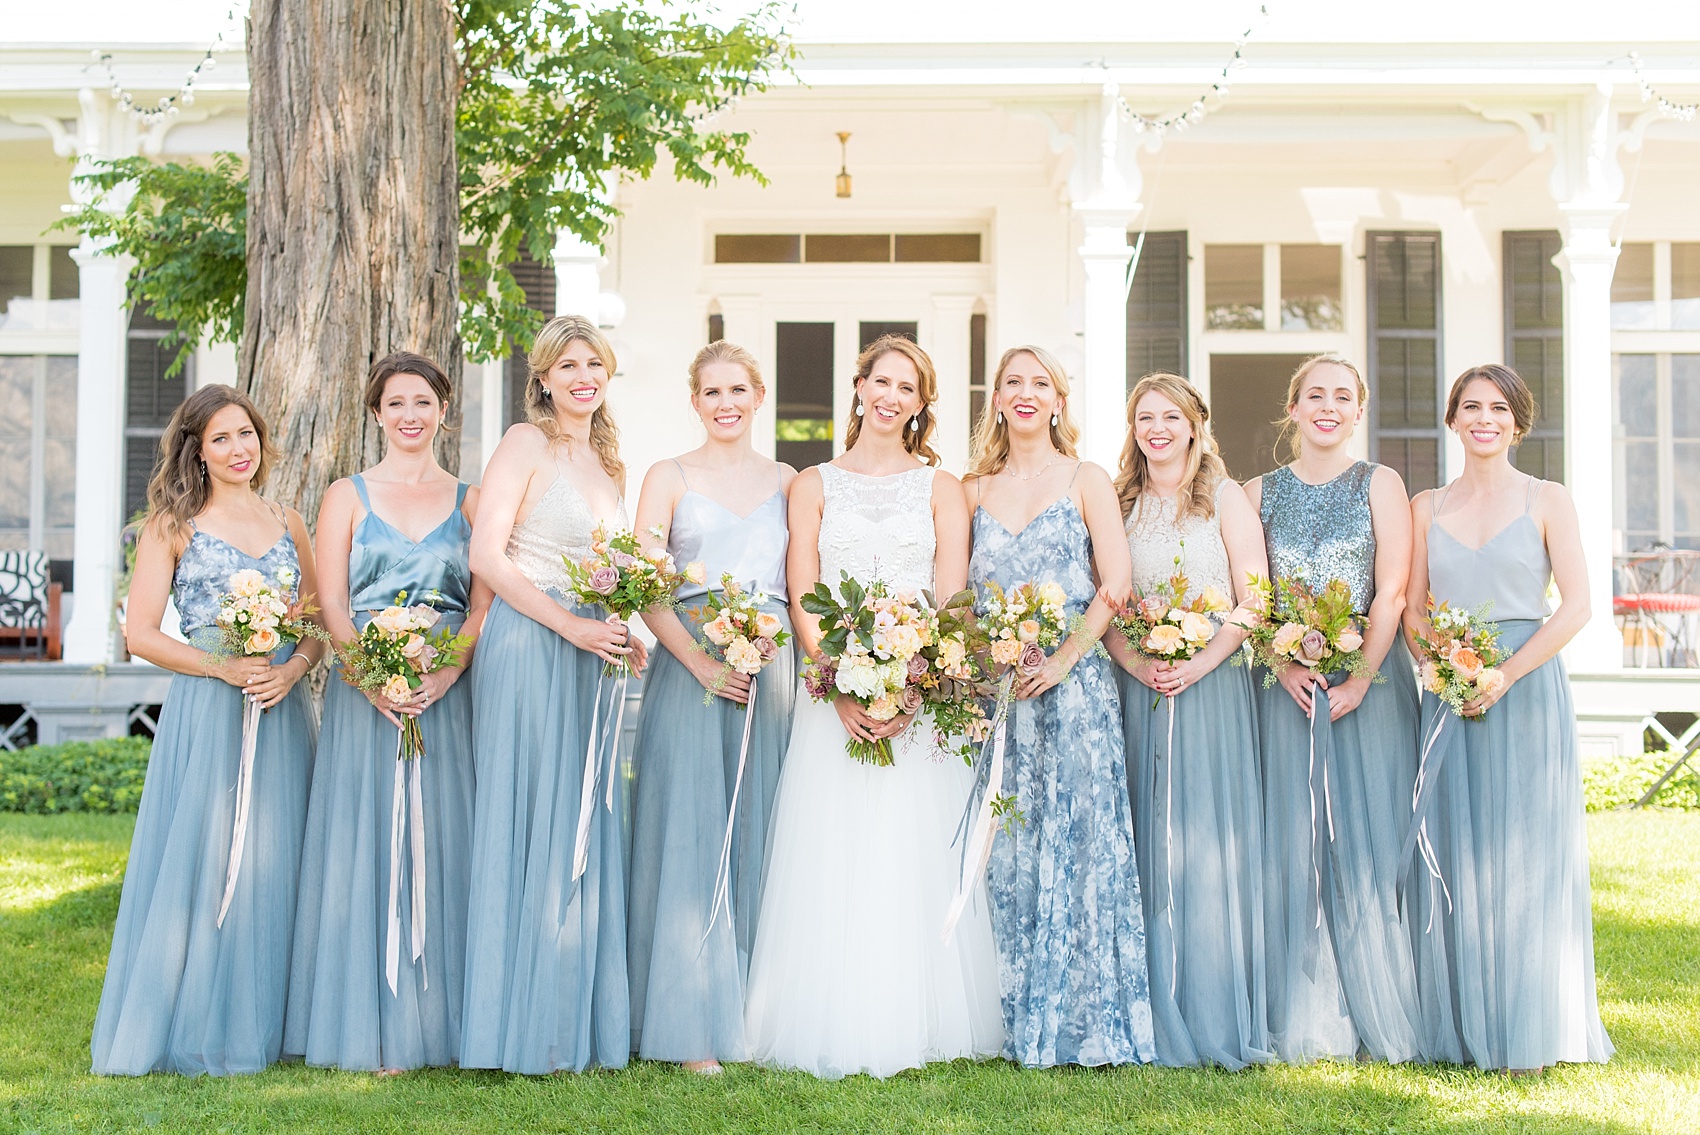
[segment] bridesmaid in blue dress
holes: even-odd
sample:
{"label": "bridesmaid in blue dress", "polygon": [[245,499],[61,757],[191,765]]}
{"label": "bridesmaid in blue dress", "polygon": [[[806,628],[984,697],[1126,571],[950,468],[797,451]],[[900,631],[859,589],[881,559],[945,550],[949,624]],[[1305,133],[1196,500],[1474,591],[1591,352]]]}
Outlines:
{"label": "bridesmaid in blue dress", "polygon": [[1155,1060],[1139,882],[1135,867],[1122,732],[1112,666],[1092,649],[1132,586],[1114,487],[1103,470],[1076,457],[1077,428],[1068,417],[1066,375],[1047,351],[1029,345],[1005,352],[978,429],[973,467],[964,487],[975,506],[970,581],[984,599],[988,581],[1010,590],[1024,583],[1057,583],[1067,595],[1066,615],[1083,621],[1036,674],[1016,680],[1001,792],[1014,797],[1023,819],[1008,832],[995,833],[988,875],[988,895],[999,956],[1006,1057],[1028,1066],[1127,1064]]}
{"label": "bridesmaid in blue dress", "polygon": [[[749,1059],[744,1032],[744,992],[757,921],[768,824],[790,730],[796,683],[795,653],[787,642],[754,681],[711,658],[702,639],[703,601],[728,572],[743,588],[769,596],[763,608],[789,630],[785,568],[788,539],[786,490],[796,471],[754,452],[750,432],[766,392],[754,357],[741,347],[719,340],[701,350],[690,366],[691,403],[708,436],[701,448],[653,466],[644,483],[636,518],[640,533],[662,532],[677,563],[702,562],[705,582],[680,589],[683,615],[661,608],[643,615],[660,644],[645,682],[644,706],[636,744],[628,938],[633,1050],[644,1059],[672,1061],[705,1075],[719,1072],[720,1061]],[[722,853],[735,800],[724,894],[717,900]],[[745,761],[740,761],[752,684],[757,690]]]}
{"label": "bridesmaid in blue dress", "polygon": [[[1168,1065],[1214,1064],[1231,1070],[1272,1059],[1266,1019],[1262,806],[1253,697],[1248,670],[1229,663],[1244,641],[1251,614],[1243,605],[1227,615],[1209,645],[1191,659],[1173,665],[1135,654],[1118,631],[1106,639],[1118,664],[1140,886],[1144,907],[1157,1062]],[[1266,560],[1258,518],[1240,486],[1228,477],[1208,425],[1208,410],[1192,385],[1177,375],[1158,373],[1140,379],[1128,400],[1129,430],[1116,483],[1130,550],[1135,594],[1148,594],[1183,562],[1193,598],[1208,588],[1245,602],[1247,573],[1266,574]]]}
{"label": "bridesmaid in blue dress", "polygon": [[1255,671],[1265,807],[1265,923],[1270,1033],[1277,1057],[1290,1063],[1319,1058],[1353,1059],[1361,1048],[1375,1059],[1399,1062],[1416,1058],[1419,1014],[1408,924],[1400,913],[1398,892],[1408,861],[1402,857],[1416,767],[1418,698],[1411,660],[1400,633],[1410,561],[1409,506],[1403,482],[1393,469],[1356,460],[1346,447],[1364,412],[1367,389],[1349,361],[1324,354],[1302,364],[1290,382],[1283,430],[1295,448],[1296,461],[1247,484],[1248,497],[1261,514],[1272,577],[1301,579],[1317,588],[1336,578],[1350,585],[1356,612],[1367,621],[1362,648],[1368,665],[1383,681],[1287,665],[1267,687],[1263,670]]}
{"label": "bridesmaid in blue dress", "polygon": [[[220,655],[215,621],[220,600],[237,570],[257,570],[271,580],[290,572],[302,597],[317,589],[310,546],[302,517],[257,495],[276,456],[264,423],[247,399],[229,386],[211,385],[194,392],[174,413],[161,442],[161,458],[148,489],[149,515],[139,542],[125,630],[131,653],[176,673],[159,720],[137,818],[91,1050],[95,1073],[137,1075],[155,1071],[221,1075],[257,1072],[281,1056],[291,935],[314,746],[310,707],[300,681],[323,654],[323,645],[312,638],[262,657]],[[219,924],[233,837],[244,696],[269,710],[260,719],[243,856],[229,908]],[[168,599],[174,599],[188,643],[169,637],[159,629]]]}
{"label": "bridesmaid in blue dress", "polygon": [[[410,701],[397,706],[377,692],[363,694],[334,675],[327,687],[306,833],[284,1051],[314,1064],[380,1072],[454,1063],[458,1056],[474,791],[471,684],[462,680],[471,650],[458,665],[429,672]],[[452,391],[448,377],[429,359],[403,351],[373,364],[364,399],[386,439],[386,455],[375,467],[329,487],[316,526],[323,618],[335,642],[346,643],[403,591],[408,605],[424,602],[442,612],[442,625],[476,636],[490,595],[470,577],[467,548],[478,493],[441,468],[432,449]],[[423,863],[412,862],[411,801],[399,826],[392,821],[399,716],[418,716],[427,752],[420,765]],[[423,916],[424,950],[417,962],[411,955],[411,926]],[[412,910],[412,872],[423,871],[424,908]]]}
{"label": "bridesmaid in blue dress", "polygon": [[[1440,878],[1417,866],[1407,887],[1429,891],[1434,920],[1415,926],[1424,1049],[1431,1060],[1527,1073],[1560,1062],[1606,1062],[1614,1051],[1599,1017],[1596,997],[1589,874],[1575,716],[1568,677],[1558,653],[1591,618],[1587,573],[1575,507],[1563,486],[1529,477],[1512,466],[1508,452],[1532,429],[1537,411],[1526,383],[1508,367],[1487,364],[1464,372],[1449,391],[1445,420],[1462,442],[1466,467],[1456,482],[1413,499],[1414,535],[1410,595],[1434,597],[1466,611],[1487,603],[1509,657],[1500,668],[1505,684],[1463,707],[1469,724],[1443,718],[1451,712],[1430,693],[1423,696],[1424,737],[1438,724],[1444,730],[1425,763],[1426,789],[1415,820],[1424,821]],[[1423,610],[1412,603],[1405,620],[1409,633],[1420,637],[1427,629]],[[1549,582],[1556,582],[1562,602],[1549,619],[1546,600]]]}
{"label": "bridesmaid in blue dress", "polygon": [[647,654],[622,621],[573,604],[563,557],[588,557],[597,523],[624,526],[623,469],[606,394],[616,366],[612,348],[591,321],[563,315],[546,323],[531,351],[525,401],[528,422],[511,426],[485,470],[470,550],[472,571],[496,593],[483,627],[473,679],[476,796],[460,1065],[534,1074],[626,1065],[630,1051],[622,834],[625,786],[599,761],[593,782],[586,869],[575,881],[574,862],[588,751],[607,727],[596,707],[610,702],[614,680],[602,678],[603,664],[625,661],[640,671]]}

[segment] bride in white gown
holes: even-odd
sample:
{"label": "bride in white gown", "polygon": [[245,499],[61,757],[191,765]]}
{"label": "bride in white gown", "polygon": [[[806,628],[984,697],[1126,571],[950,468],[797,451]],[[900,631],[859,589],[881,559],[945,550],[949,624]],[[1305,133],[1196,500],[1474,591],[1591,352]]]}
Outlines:
{"label": "bride in white gown", "polygon": [[[928,722],[874,722],[848,697],[822,704],[799,694],[791,739],[777,792],[758,929],[749,972],[747,1032],[754,1061],[834,1078],[859,1072],[882,1077],[932,1061],[997,1055],[1003,1036],[996,959],[985,896],[977,893],[948,941],[941,935],[960,863],[951,841],[971,787],[971,772],[958,757],[938,752]],[[959,481],[927,464],[936,381],[931,362],[912,342],[887,336],[870,346],[858,360],[856,405],[842,458],[799,473],[791,490],[789,576],[799,646],[815,655],[820,635],[818,618],[803,613],[795,600],[823,579],[835,587],[842,571],[864,582],[878,575],[895,590],[928,590],[946,598],[966,586],[969,553],[969,515]],[[870,739],[898,734],[889,768],[858,763],[845,753],[847,734]]]}

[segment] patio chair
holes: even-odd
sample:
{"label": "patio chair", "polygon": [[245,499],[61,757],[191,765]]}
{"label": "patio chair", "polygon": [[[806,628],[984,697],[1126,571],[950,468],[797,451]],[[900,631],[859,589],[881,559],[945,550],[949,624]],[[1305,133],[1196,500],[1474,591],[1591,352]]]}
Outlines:
{"label": "patio chair", "polygon": [[50,580],[49,561],[45,552],[0,551],[0,659],[40,659],[56,661],[62,657],[61,624],[62,584]]}

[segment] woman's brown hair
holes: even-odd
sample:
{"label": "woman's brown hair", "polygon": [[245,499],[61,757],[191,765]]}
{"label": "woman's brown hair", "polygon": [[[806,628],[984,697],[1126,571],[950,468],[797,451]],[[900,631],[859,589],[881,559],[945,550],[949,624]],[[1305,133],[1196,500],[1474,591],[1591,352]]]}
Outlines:
{"label": "woman's brown hair", "polygon": [[1142,497],[1150,482],[1148,462],[1138,444],[1134,427],[1138,403],[1149,393],[1160,394],[1181,409],[1189,421],[1194,435],[1188,449],[1187,470],[1176,496],[1176,515],[1209,518],[1215,513],[1215,491],[1228,474],[1209,425],[1209,409],[1195,387],[1185,377],[1165,372],[1157,372],[1141,377],[1128,398],[1126,416],[1128,428],[1115,485],[1124,520],[1138,507],[1142,508]]}
{"label": "woman's brown hair", "polygon": [[159,524],[161,536],[174,545],[188,528],[189,522],[205,508],[211,491],[201,452],[202,440],[212,417],[226,407],[237,406],[248,416],[259,442],[259,455],[249,484],[257,493],[264,485],[271,466],[279,457],[269,439],[268,428],[249,398],[229,385],[211,384],[198,389],[176,407],[161,438],[159,456],[147,490],[147,524]]}
{"label": "woman's brown hair", "polygon": [[1453,383],[1447,399],[1444,421],[1448,428],[1452,426],[1458,412],[1464,391],[1470,383],[1478,379],[1490,381],[1498,388],[1511,409],[1515,428],[1514,445],[1522,442],[1533,428],[1538,418],[1538,407],[1531,391],[1527,384],[1515,370],[1502,364],[1484,364],[1467,369]]}
{"label": "woman's brown hair", "polygon": [[901,354],[913,364],[918,376],[917,389],[924,403],[915,418],[916,428],[911,430],[906,422],[902,434],[904,448],[928,465],[937,466],[942,462],[928,442],[935,427],[933,410],[938,394],[936,371],[930,358],[913,340],[897,335],[885,335],[877,339],[862,351],[856,362],[855,383],[858,389],[845,432],[845,450],[852,448],[859,437],[862,417],[854,411],[861,405],[860,384],[869,377],[878,361],[890,353]]}
{"label": "woman's brown hair", "polygon": [[1368,407],[1368,388],[1356,365],[1342,355],[1325,353],[1310,357],[1300,364],[1291,377],[1282,416],[1274,422],[1278,429],[1274,452],[1278,462],[1283,444],[1287,447],[1292,459],[1297,459],[1300,454],[1301,444],[1298,428],[1291,415],[1303,392],[1304,382],[1315,370],[1324,365],[1338,366],[1350,372],[1355,381],[1360,407]]}
{"label": "woman's brown hair", "polygon": [[[1056,413],[1057,423],[1049,427],[1051,444],[1065,457],[1078,459],[1079,430],[1069,412],[1070,382],[1060,363],[1051,353],[1038,346],[1022,345],[1005,350],[994,371],[993,390],[995,395],[1005,371],[1019,354],[1031,355],[1048,374],[1055,392],[1062,402]],[[1009,457],[1009,432],[1007,422],[1001,420],[992,398],[987,398],[974,434],[969,475],[992,475],[1002,470]]]}
{"label": "woman's brown hair", "polygon": [[[543,378],[574,341],[584,342],[601,361],[610,380],[617,370],[617,361],[610,343],[593,322],[580,316],[556,316],[542,327],[528,357],[528,376],[523,401],[527,420],[541,430],[551,446],[563,440],[552,400],[543,384]],[[591,417],[589,440],[605,472],[620,486],[625,486],[626,468],[619,454],[619,432],[605,398]]]}
{"label": "woman's brown hair", "polygon": [[375,415],[379,414],[388,380],[398,374],[413,374],[424,380],[438,398],[442,407],[446,409],[452,397],[452,385],[446,373],[431,359],[413,352],[401,351],[389,354],[375,362],[370,369],[364,394],[364,401],[368,410]]}

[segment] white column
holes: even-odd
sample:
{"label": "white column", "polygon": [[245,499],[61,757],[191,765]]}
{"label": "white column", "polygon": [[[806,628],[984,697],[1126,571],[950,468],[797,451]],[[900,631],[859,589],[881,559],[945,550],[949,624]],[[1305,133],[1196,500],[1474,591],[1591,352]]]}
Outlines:
{"label": "white column", "polygon": [[127,278],[135,263],[131,258],[106,254],[88,238],[72,254],[80,269],[80,321],[78,363],[74,552],[74,605],[64,639],[65,661],[88,664],[111,663],[114,653],[114,582],[120,567],[120,534],[124,524],[122,477],[127,315]]}
{"label": "white column", "polygon": [[932,315],[927,324],[926,347],[935,364],[938,380],[938,399],[935,408],[936,426],[932,444],[941,457],[944,468],[959,474],[965,470],[969,454],[969,399],[971,331],[970,324],[976,297],[972,295],[935,294],[932,298]]}
{"label": "white column", "polygon": [[557,284],[556,315],[579,315],[595,320],[598,314],[598,298],[601,290],[599,273],[602,257],[601,249],[564,230],[559,233],[553,255]]}
{"label": "white column", "polygon": [[1567,486],[1575,502],[1587,569],[1592,619],[1567,647],[1567,661],[1572,672],[1616,671],[1622,664],[1622,641],[1613,616],[1613,451],[1608,434],[1596,425],[1612,421],[1610,307],[1611,284],[1618,252],[1611,239],[1611,228],[1627,206],[1615,204],[1560,205],[1565,245],[1554,261],[1562,272],[1564,291],[1564,360],[1565,372],[1564,427]]}
{"label": "white column", "polygon": [[1131,208],[1077,208],[1084,224],[1084,241],[1079,251],[1084,267],[1083,372],[1075,383],[1074,414],[1082,429],[1082,457],[1114,470],[1125,432],[1126,368],[1126,273],[1132,251],[1126,240],[1129,224],[1140,208],[1136,205]]}
{"label": "white column", "polygon": [[480,382],[480,418],[478,425],[481,446],[480,453],[481,461],[480,470],[486,468],[504,434],[505,402],[505,359],[496,359],[469,367],[471,374],[467,377]]}

